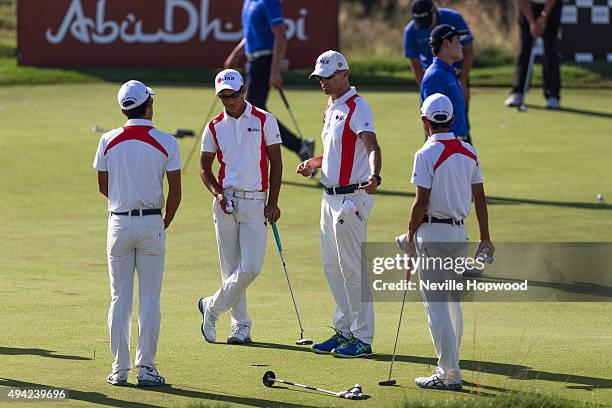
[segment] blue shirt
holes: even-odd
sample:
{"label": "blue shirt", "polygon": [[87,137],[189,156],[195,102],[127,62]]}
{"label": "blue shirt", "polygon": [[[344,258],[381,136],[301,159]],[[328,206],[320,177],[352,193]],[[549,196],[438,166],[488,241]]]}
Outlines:
{"label": "blue shirt", "polygon": [[449,130],[457,136],[468,136],[467,116],[462,86],[456,74],[455,68],[435,56],[433,62],[425,71],[421,87],[421,104],[429,96],[436,93],[440,93],[446,95],[452,103],[454,114],[454,120]]}
{"label": "blue shirt", "polygon": [[[432,64],[433,56],[429,43],[429,39],[431,31],[429,28],[419,29],[414,25],[414,21],[410,21],[404,29],[404,47],[405,57],[410,58],[419,58],[424,70],[428,68]],[[441,8],[438,11],[438,18],[437,25],[444,24],[448,24],[460,31],[469,29],[463,17],[456,11],[451,9]],[[461,42],[464,47],[474,40],[470,32]],[[461,67],[461,60],[453,65],[460,70]]]}
{"label": "blue shirt", "polygon": [[284,24],[282,9],[280,0],[245,0],[243,4],[242,15],[243,36],[245,40],[245,52],[250,53],[262,50],[273,50],[275,37],[271,29],[273,27]]}

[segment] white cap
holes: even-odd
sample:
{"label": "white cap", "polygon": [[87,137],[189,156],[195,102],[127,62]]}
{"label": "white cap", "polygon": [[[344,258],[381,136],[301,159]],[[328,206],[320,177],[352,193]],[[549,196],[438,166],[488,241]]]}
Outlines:
{"label": "white cap", "polygon": [[441,123],[447,122],[453,118],[453,107],[452,103],[448,97],[440,93],[436,93],[426,98],[422,105],[421,110],[422,115],[426,117],[430,122]]}
{"label": "white cap", "polygon": [[329,77],[339,70],[348,70],[349,66],[347,61],[345,57],[340,53],[332,50],[328,50],[320,55],[317,59],[314,70],[309,77],[311,79],[315,76],[325,77]]}
{"label": "white cap", "polygon": [[146,86],[141,82],[136,80],[130,80],[122,85],[118,92],[118,103],[122,110],[130,110],[139,106],[146,102],[150,96],[156,93],[150,88]]}
{"label": "white cap", "polygon": [[244,84],[243,76],[237,71],[232,69],[225,69],[217,74],[215,81],[215,91],[217,95],[222,91],[226,89],[231,89],[235,91],[239,91]]}

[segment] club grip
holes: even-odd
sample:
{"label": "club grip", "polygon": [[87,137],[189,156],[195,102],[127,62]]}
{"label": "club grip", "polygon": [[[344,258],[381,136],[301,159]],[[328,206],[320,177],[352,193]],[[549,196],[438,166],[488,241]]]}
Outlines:
{"label": "club grip", "polygon": [[281,252],[282,254],[282,246],[280,238],[277,227],[275,222],[272,222],[271,224],[277,247],[280,253]]}

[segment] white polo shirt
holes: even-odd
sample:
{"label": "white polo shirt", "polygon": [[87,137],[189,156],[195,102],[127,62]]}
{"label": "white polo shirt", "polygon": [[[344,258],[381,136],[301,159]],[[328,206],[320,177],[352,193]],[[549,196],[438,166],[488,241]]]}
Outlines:
{"label": "white polo shirt", "polygon": [[367,181],[371,173],[366,148],[362,140],[358,135],[365,131],[375,133],[372,110],[366,101],[357,94],[356,90],[353,86],[349,91],[334,101],[330,100],[324,115],[324,124],[322,135],[324,149],[321,173],[321,183],[327,187],[343,186]]}
{"label": "white polo shirt", "polygon": [[109,173],[108,191],[109,195],[108,206],[108,211],[119,212],[130,211],[134,209],[160,209],[164,207],[163,183],[164,172],[181,169],[180,153],[177,141],[174,137],[155,128],[151,121],[143,119],[131,119],[122,127],[110,131],[101,136],[93,165],[95,169]]}
{"label": "white polo shirt", "polygon": [[438,218],[461,220],[467,217],[470,211],[472,198],[471,185],[484,182],[475,149],[470,145],[457,139],[453,133],[438,133],[428,138],[423,147],[415,153],[414,166],[411,183],[431,190],[427,215]]}
{"label": "white polo shirt", "polygon": [[243,114],[237,119],[228,115],[225,111],[208,123],[202,137],[201,152],[216,153],[219,164],[218,181],[221,188],[230,188],[247,191],[266,191],[268,187],[268,160],[266,146],[282,143],[277,121],[274,116],[263,110],[253,106],[248,102]]}

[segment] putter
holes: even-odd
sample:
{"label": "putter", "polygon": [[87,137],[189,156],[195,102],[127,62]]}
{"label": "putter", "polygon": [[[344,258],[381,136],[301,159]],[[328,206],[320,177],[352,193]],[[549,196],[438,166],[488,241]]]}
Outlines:
{"label": "putter", "polygon": [[264,373],[262,378],[263,384],[267,387],[271,388],[274,384],[276,382],[316,391],[341,398],[350,399],[362,399],[364,398],[361,386],[357,384],[349,389],[344,391],[336,392],[323,389],[300,384],[276,378],[275,374],[271,370]]}
{"label": "putter", "polygon": [[304,331],[299,313],[294,295],[292,289],[287,270],[283,252],[280,238],[277,227],[275,222],[272,222],[271,224],[276,243],[281,259],[283,266],[284,271],[287,281],[292,299],[298,322],[300,329],[300,337],[295,343],[299,345],[309,345],[313,344],[313,341],[309,339],[305,339],[303,336]]}
{"label": "putter", "polygon": [[533,71],[535,60],[536,47],[537,38],[533,41],[530,55],[527,72],[523,89],[521,103],[518,108],[518,112],[524,112],[527,110],[527,106],[525,105],[525,101],[530,84],[533,75]]}
{"label": "putter", "polygon": [[208,122],[209,122],[211,116],[217,104],[218,98],[215,96],[212,104],[209,110],[205,120],[198,135],[199,137],[195,137],[194,142],[183,167],[183,174],[185,174],[194,153],[199,142],[202,143],[200,138],[202,135]]}
{"label": "putter", "polygon": [[[195,134],[193,130],[187,129],[177,129],[172,135],[176,138],[180,138],[188,136],[194,136]],[[97,133],[105,133],[109,131],[109,129],[106,129],[96,125],[92,126],[92,132]]]}
{"label": "putter", "polygon": [[[393,366],[396,353],[396,349],[401,326],[402,319],[403,313],[406,297],[407,291],[405,286],[403,293],[403,297],[402,302],[398,324],[397,329],[394,346],[391,363],[390,362],[390,367],[389,371],[388,380],[379,382],[379,386],[393,386],[397,383],[395,379],[391,379]],[[406,276],[406,281],[408,281],[411,271],[408,268]]]}
{"label": "putter", "polygon": [[281,98],[289,114],[294,126],[295,126],[297,132],[300,139],[303,139],[303,136],[296,119],[294,115],[287,99],[282,88],[278,88]]}

